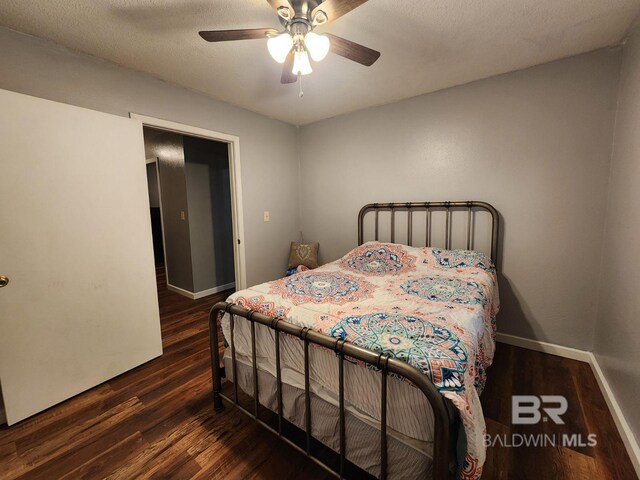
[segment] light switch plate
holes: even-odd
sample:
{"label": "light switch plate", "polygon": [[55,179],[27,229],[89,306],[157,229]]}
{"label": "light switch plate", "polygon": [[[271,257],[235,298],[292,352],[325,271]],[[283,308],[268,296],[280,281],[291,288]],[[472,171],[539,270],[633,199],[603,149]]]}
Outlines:
{"label": "light switch plate", "polygon": [[263,218],[264,222],[269,222],[270,220],[270,212],[268,211],[264,211],[263,214]]}

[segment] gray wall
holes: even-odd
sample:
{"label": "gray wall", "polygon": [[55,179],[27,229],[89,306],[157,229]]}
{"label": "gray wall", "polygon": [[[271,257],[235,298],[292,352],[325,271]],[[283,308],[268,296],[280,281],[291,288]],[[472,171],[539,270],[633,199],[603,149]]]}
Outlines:
{"label": "gray wall", "polygon": [[168,283],[176,287],[192,292],[194,291],[193,265],[191,248],[187,188],[185,169],[185,159],[183,145],[183,136],[175,133],[144,127],[146,157],[157,156],[161,198],[162,204],[162,224],[164,236],[165,261]]}
{"label": "gray wall", "polygon": [[[0,28],[0,49],[2,56],[0,63],[0,88],[123,116],[133,112],[235,135],[240,137],[241,175],[242,179],[247,276],[249,285],[280,277],[287,260],[290,240],[298,237],[298,162],[296,154],[296,129],[292,126],[233,106],[196,92],[158,80],[148,75],[129,70],[87,55],[74,52],[50,42]],[[262,217],[263,210],[271,211],[271,222],[264,223]]]}
{"label": "gray wall", "polygon": [[234,262],[231,197],[228,152],[228,144],[192,137],[184,136],[185,169],[189,215],[189,224],[192,260],[194,292],[200,292],[234,282]]}
{"label": "gray wall", "polygon": [[637,291],[640,284],[640,168],[640,28],[637,28],[624,48],[622,69],[610,180],[604,248],[602,258],[603,267],[594,351],[597,358],[636,438],[640,440],[640,415],[637,408],[640,397],[640,298]]}
{"label": "gray wall", "polygon": [[301,222],[305,240],[318,241],[323,262],[338,258],[356,245],[356,218],[359,208],[368,202],[485,199],[496,207],[503,217],[501,301],[503,305],[497,324],[500,332],[591,350],[596,313],[598,262],[601,252],[609,165],[621,51],[602,50],[323,121],[301,128],[299,139],[301,163]]}
{"label": "gray wall", "polygon": [[150,163],[146,165],[147,175],[147,183],[149,195],[149,199],[150,207],[155,208],[159,208],[160,204],[158,188],[158,183],[157,168],[155,163]]}

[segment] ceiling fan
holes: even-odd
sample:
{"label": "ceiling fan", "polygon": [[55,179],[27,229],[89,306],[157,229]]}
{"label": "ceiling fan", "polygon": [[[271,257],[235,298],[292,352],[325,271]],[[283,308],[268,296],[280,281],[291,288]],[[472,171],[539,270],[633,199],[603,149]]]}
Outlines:
{"label": "ceiling fan", "polygon": [[331,34],[318,34],[313,31],[316,27],[337,19],[366,2],[368,0],[266,0],[276,11],[283,27],[281,31],[270,28],[206,31],[199,31],[200,36],[206,41],[213,42],[268,38],[267,44],[268,50],[275,61],[284,64],[280,83],[286,84],[296,82],[299,76],[309,74],[313,71],[309,57],[316,62],[323,60],[330,51],[336,54],[366,66],[371,66],[380,56],[380,52]]}

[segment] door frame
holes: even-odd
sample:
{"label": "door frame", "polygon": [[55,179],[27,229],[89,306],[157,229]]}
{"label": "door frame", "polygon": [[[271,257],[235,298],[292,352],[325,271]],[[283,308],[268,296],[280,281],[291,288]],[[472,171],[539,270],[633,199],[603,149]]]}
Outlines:
{"label": "door frame", "polygon": [[239,136],[214,131],[202,128],[130,112],[130,118],[140,120],[144,126],[170,131],[176,133],[222,142],[228,145],[231,197],[235,281],[236,290],[246,289],[246,259],[245,254],[244,229],[241,178],[240,155]]}

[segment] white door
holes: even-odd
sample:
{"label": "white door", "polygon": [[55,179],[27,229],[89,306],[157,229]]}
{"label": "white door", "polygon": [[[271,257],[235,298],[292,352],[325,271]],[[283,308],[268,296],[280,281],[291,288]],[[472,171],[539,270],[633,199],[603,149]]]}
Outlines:
{"label": "white door", "polygon": [[134,120],[0,90],[0,274],[9,278],[9,284],[0,289],[0,381],[9,425],[19,421],[162,354],[141,121]]}

